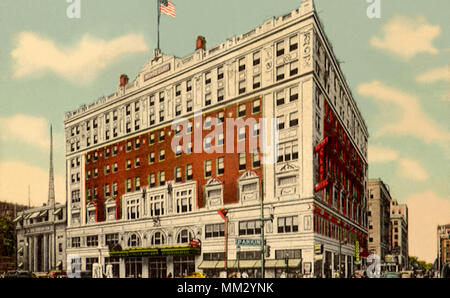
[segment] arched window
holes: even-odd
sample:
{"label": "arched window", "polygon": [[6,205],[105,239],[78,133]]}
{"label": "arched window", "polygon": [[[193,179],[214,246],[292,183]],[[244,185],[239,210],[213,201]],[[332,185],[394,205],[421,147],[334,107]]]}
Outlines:
{"label": "arched window", "polygon": [[193,234],[190,230],[186,229],[180,231],[177,237],[177,243],[181,244],[184,243],[189,243],[193,238]]}
{"label": "arched window", "polygon": [[166,238],[164,234],[162,232],[158,231],[153,234],[151,238],[151,245],[162,245],[166,243]]}
{"label": "arched window", "polygon": [[140,239],[140,238],[137,234],[133,234],[129,237],[128,242],[128,247],[139,247],[141,242]]}

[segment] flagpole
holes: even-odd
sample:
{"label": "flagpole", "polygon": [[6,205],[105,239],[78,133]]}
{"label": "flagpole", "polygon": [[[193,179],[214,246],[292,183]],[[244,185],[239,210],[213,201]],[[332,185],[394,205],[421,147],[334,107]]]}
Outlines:
{"label": "flagpole", "polygon": [[157,9],[158,13],[157,20],[157,52],[160,52],[160,34],[159,30],[160,26],[160,17],[161,13],[160,8],[160,0],[157,0]]}

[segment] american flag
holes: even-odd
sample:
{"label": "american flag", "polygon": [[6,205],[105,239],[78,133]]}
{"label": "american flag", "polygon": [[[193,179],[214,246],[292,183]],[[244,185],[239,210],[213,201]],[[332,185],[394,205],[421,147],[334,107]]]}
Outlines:
{"label": "american flag", "polygon": [[173,3],[167,0],[160,0],[160,11],[164,14],[170,17],[174,18],[175,16],[175,7]]}

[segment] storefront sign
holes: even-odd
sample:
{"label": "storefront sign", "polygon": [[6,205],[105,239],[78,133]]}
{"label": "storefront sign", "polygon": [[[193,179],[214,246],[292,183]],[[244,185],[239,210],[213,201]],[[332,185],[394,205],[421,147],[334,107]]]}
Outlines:
{"label": "storefront sign", "polygon": [[245,246],[261,246],[261,240],[259,239],[236,239],[236,246],[240,246],[238,247]]}
{"label": "storefront sign", "polygon": [[323,244],[314,244],[314,252],[316,255],[320,255],[323,254]]}
{"label": "storefront sign", "polygon": [[138,257],[159,256],[166,256],[189,255],[201,255],[201,249],[196,247],[186,246],[176,246],[174,247],[148,248],[140,249],[130,249],[119,251],[110,251],[110,257]]}

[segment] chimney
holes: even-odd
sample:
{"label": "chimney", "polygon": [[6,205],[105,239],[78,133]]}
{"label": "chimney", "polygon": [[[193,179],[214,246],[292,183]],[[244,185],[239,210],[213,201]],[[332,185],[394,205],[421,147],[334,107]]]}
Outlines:
{"label": "chimney", "polygon": [[196,46],[196,50],[201,49],[205,50],[206,48],[206,41],[205,37],[201,36],[198,36],[197,39]]}
{"label": "chimney", "polygon": [[125,87],[128,83],[129,78],[128,77],[126,74],[122,74],[120,77],[120,87]]}

